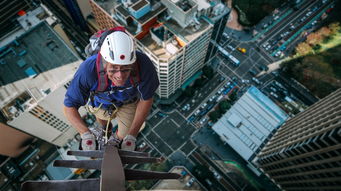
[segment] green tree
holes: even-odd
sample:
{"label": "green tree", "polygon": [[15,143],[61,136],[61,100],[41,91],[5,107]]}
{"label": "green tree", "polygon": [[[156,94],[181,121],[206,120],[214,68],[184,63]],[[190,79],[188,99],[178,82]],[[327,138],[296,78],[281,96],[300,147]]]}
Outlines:
{"label": "green tree", "polygon": [[202,165],[198,165],[193,168],[193,174],[201,183],[206,184],[205,179],[214,179],[214,175],[213,174],[209,169],[207,166]]}
{"label": "green tree", "polygon": [[316,52],[317,51],[321,49],[321,45],[320,44],[316,44],[313,48]]}
{"label": "green tree", "polygon": [[219,112],[215,110],[216,111],[211,111],[213,112],[209,113],[209,117],[211,121],[212,119],[212,122],[216,122],[221,116],[220,112]]}
{"label": "green tree", "polygon": [[205,81],[203,78],[198,78],[194,83],[194,85],[192,86],[197,87],[202,87],[204,85]]}
{"label": "green tree", "polygon": [[332,36],[327,36],[323,39],[323,43],[326,44],[330,42],[333,38]]}
{"label": "green tree", "polygon": [[184,90],[184,94],[186,97],[190,97],[193,96],[193,95],[195,91],[193,87],[190,86],[188,87]]}
{"label": "green tree", "polygon": [[209,66],[205,65],[202,70],[203,71],[203,75],[207,77],[209,79],[211,79],[214,75],[213,68]]}
{"label": "green tree", "polygon": [[229,98],[231,101],[232,102],[236,101],[237,97],[237,93],[238,92],[234,91],[233,92],[229,97]]}
{"label": "green tree", "polygon": [[220,102],[219,105],[219,110],[221,114],[224,114],[229,108],[230,110],[231,105],[230,104],[227,100],[224,100]]}

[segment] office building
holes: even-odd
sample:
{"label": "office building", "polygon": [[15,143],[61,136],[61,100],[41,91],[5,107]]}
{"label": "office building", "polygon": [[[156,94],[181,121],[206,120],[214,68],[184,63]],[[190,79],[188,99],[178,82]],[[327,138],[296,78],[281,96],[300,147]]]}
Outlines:
{"label": "office building", "polygon": [[20,24],[19,23],[16,19],[23,10],[25,11],[32,10],[37,6],[33,4],[30,0],[3,0],[1,1],[0,2],[0,38],[14,31],[19,28],[20,28]]}
{"label": "office building", "polygon": [[[288,117],[286,113],[281,109],[277,105],[255,87],[251,86],[247,91],[214,125],[212,128],[220,137],[222,141],[226,143],[230,146],[245,160],[249,162],[249,166],[252,170],[256,170],[252,166],[252,161],[268,139],[277,129],[282,124],[283,124]],[[255,171],[258,175],[257,171]]]}
{"label": "office building", "polygon": [[[127,32],[136,38],[136,43],[139,50],[147,54],[154,64],[159,76],[160,84],[157,94],[163,99],[168,99],[177,92],[178,89],[184,88],[200,76],[200,70],[204,65],[205,58],[208,52],[208,48],[213,32],[215,21],[220,21],[219,24],[222,23],[221,18],[227,15],[227,9],[223,4],[216,1],[194,0],[166,0],[158,1],[136,0],[125,0],[121,1],[113,0],[104,1],[90,0],[90,4],[97,22],[102,29],[117,26],[124,26],[127,30]],[[214,34],[215,39],[219,37],[219,35]]]}
{"label": "office building", "polygon": [[337,90],[311,106],[307,109],[286,122],[275,134],[257,156],[256,161],[261,169],[276,183],[284,190],[341,190],[341,89]]}
{"label": "office building", "polygon": [[64,95],[66,91],[67,85],[79,65],[82,61],[75,54],[64,42],[59,34],[64,34],[60,26],[55,18],[50,16],[42,7],[39,7],[18,18],[18,22],[22,26],[16,32],[4,39],[1,39],[0,45],[0,91],[1,125],[15,128],[32,136],[37,137],[58,146],[63,146],[75,136],[76,130],[69,125],[62,111]]}

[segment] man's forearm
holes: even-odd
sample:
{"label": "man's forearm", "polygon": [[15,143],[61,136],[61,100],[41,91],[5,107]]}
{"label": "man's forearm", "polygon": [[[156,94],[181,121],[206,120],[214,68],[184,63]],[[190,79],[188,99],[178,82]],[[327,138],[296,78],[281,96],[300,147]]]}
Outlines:
{"label": "man's forearm", "polygon": [[152,106],[153,102],[153,98],[152,98],[148,100],[140,100],[137,105],[135,116],[131,126],[129,130],[128,134],[132,135],[136,137],[142,125],[146,119]]}
{"label": "man's forearm", "polygon": [[77,109],[73,107],[68,107],[64,106],[64,114],[69,121],[72,125],[72,126],[76,128],[77,131],[81,134],[85,133],[85,132],[89,131],[86,124],[85,123],[81,118],[80,113],[79,115],[78,109]]}

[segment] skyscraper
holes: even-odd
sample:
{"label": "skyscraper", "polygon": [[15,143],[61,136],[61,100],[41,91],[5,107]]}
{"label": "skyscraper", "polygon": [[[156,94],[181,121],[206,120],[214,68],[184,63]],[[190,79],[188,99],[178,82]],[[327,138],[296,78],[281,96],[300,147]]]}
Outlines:
{"label": "skyscraper", "polygon": [[0,120],[1,126],[16,128],[32,136],[37,137],[55,145],[63,147],[70,140],[74,138],[76,130],[69,125],[67,120],[62,113],[63,100],[67,86],[77,68],[82,61],[65,43],[61,38],[57,31],[62,33],[61,27],[53,17],[45,17],[49,15],[40,7],[18,18],[21,27],[14,35],[9,35],[7,38],[0,41],[0,113]]}
{"label": "skyscraper", "polygon": [[264,172],[284,190],[341,190],[341,89],[338,90],[327,96],[308,108],[308,109],[289,120],[279,129],[257,156],[256,162]]}
{"label": "skyscraper", "polygon": [[18,23],[16,19],[19,15],[17,14],[21,14],[20,11],[26,11],[31,10],[36,7],[34,5],[31,1],[26,0],[22,1],[23,0],[2,0],[0,3],[0,13],[1,11],[0,18],[0,38],[1,38],[9,33],[14,31],[16,29],[20,28],[20,24]]}
{"label": "skyscraper", "polygon": [[124,26],[130,34],[136,38],[138,49],[147,54],[154,64],[159,76],[160,84],[157,94],[162,98],[168,99],[172,95],[180,88],[184,88],[198,77],[199,70],[204,66],[208,48],[216,21],[218,29],[214,33],[214,40],[220,39],[216,32],[221,32],[221,26],[227,19],[221,19],[223,14],[227,18],[227,8],[221,3],[217,1],[197,0],[166,0],[158,1],[136,0],[126,0],[118,1],[114,0],[104,1],[89,0],[96,20],[101,28],[108,28],[116,26]]}

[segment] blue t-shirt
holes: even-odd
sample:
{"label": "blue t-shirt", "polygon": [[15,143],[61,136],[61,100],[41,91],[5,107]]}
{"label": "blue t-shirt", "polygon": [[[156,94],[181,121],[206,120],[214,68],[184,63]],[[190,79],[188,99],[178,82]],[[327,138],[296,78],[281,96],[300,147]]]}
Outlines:
{"label": "blue t-shirt", "polygon": [[[139,76],[140,80],[137,84],[137,86],[133,86],[129,77],[124,86],[118,87],[114,86],[110,80],[107,81],[109,85],[104,93],[100,93],[95,95],[94,101],[90,104],[97,107],[100,102],[104,102],[104,107],[109,104],[105,102],[108,101],[114,102],[114,103],[119,106],[128,101],[132,99],[137,98],[144,100],[147,100],[153,97],[154,94],[159,85],[159,81],[153,64],[149,58],[144,54],[140,52],[136,52],[137,60],[138,65],[139,63]],[[97,54],[86,59],[80,66],[76,72],[72,81],[70,85],[67,90],[64,101],[64,105],[68,107],[72,107],[79,108],[80,106],[84,106],[87,102],[91,91],[97,90],[98,80],[96,69],[96,62]],[[109,98],[111,100],[106,100]]]}

